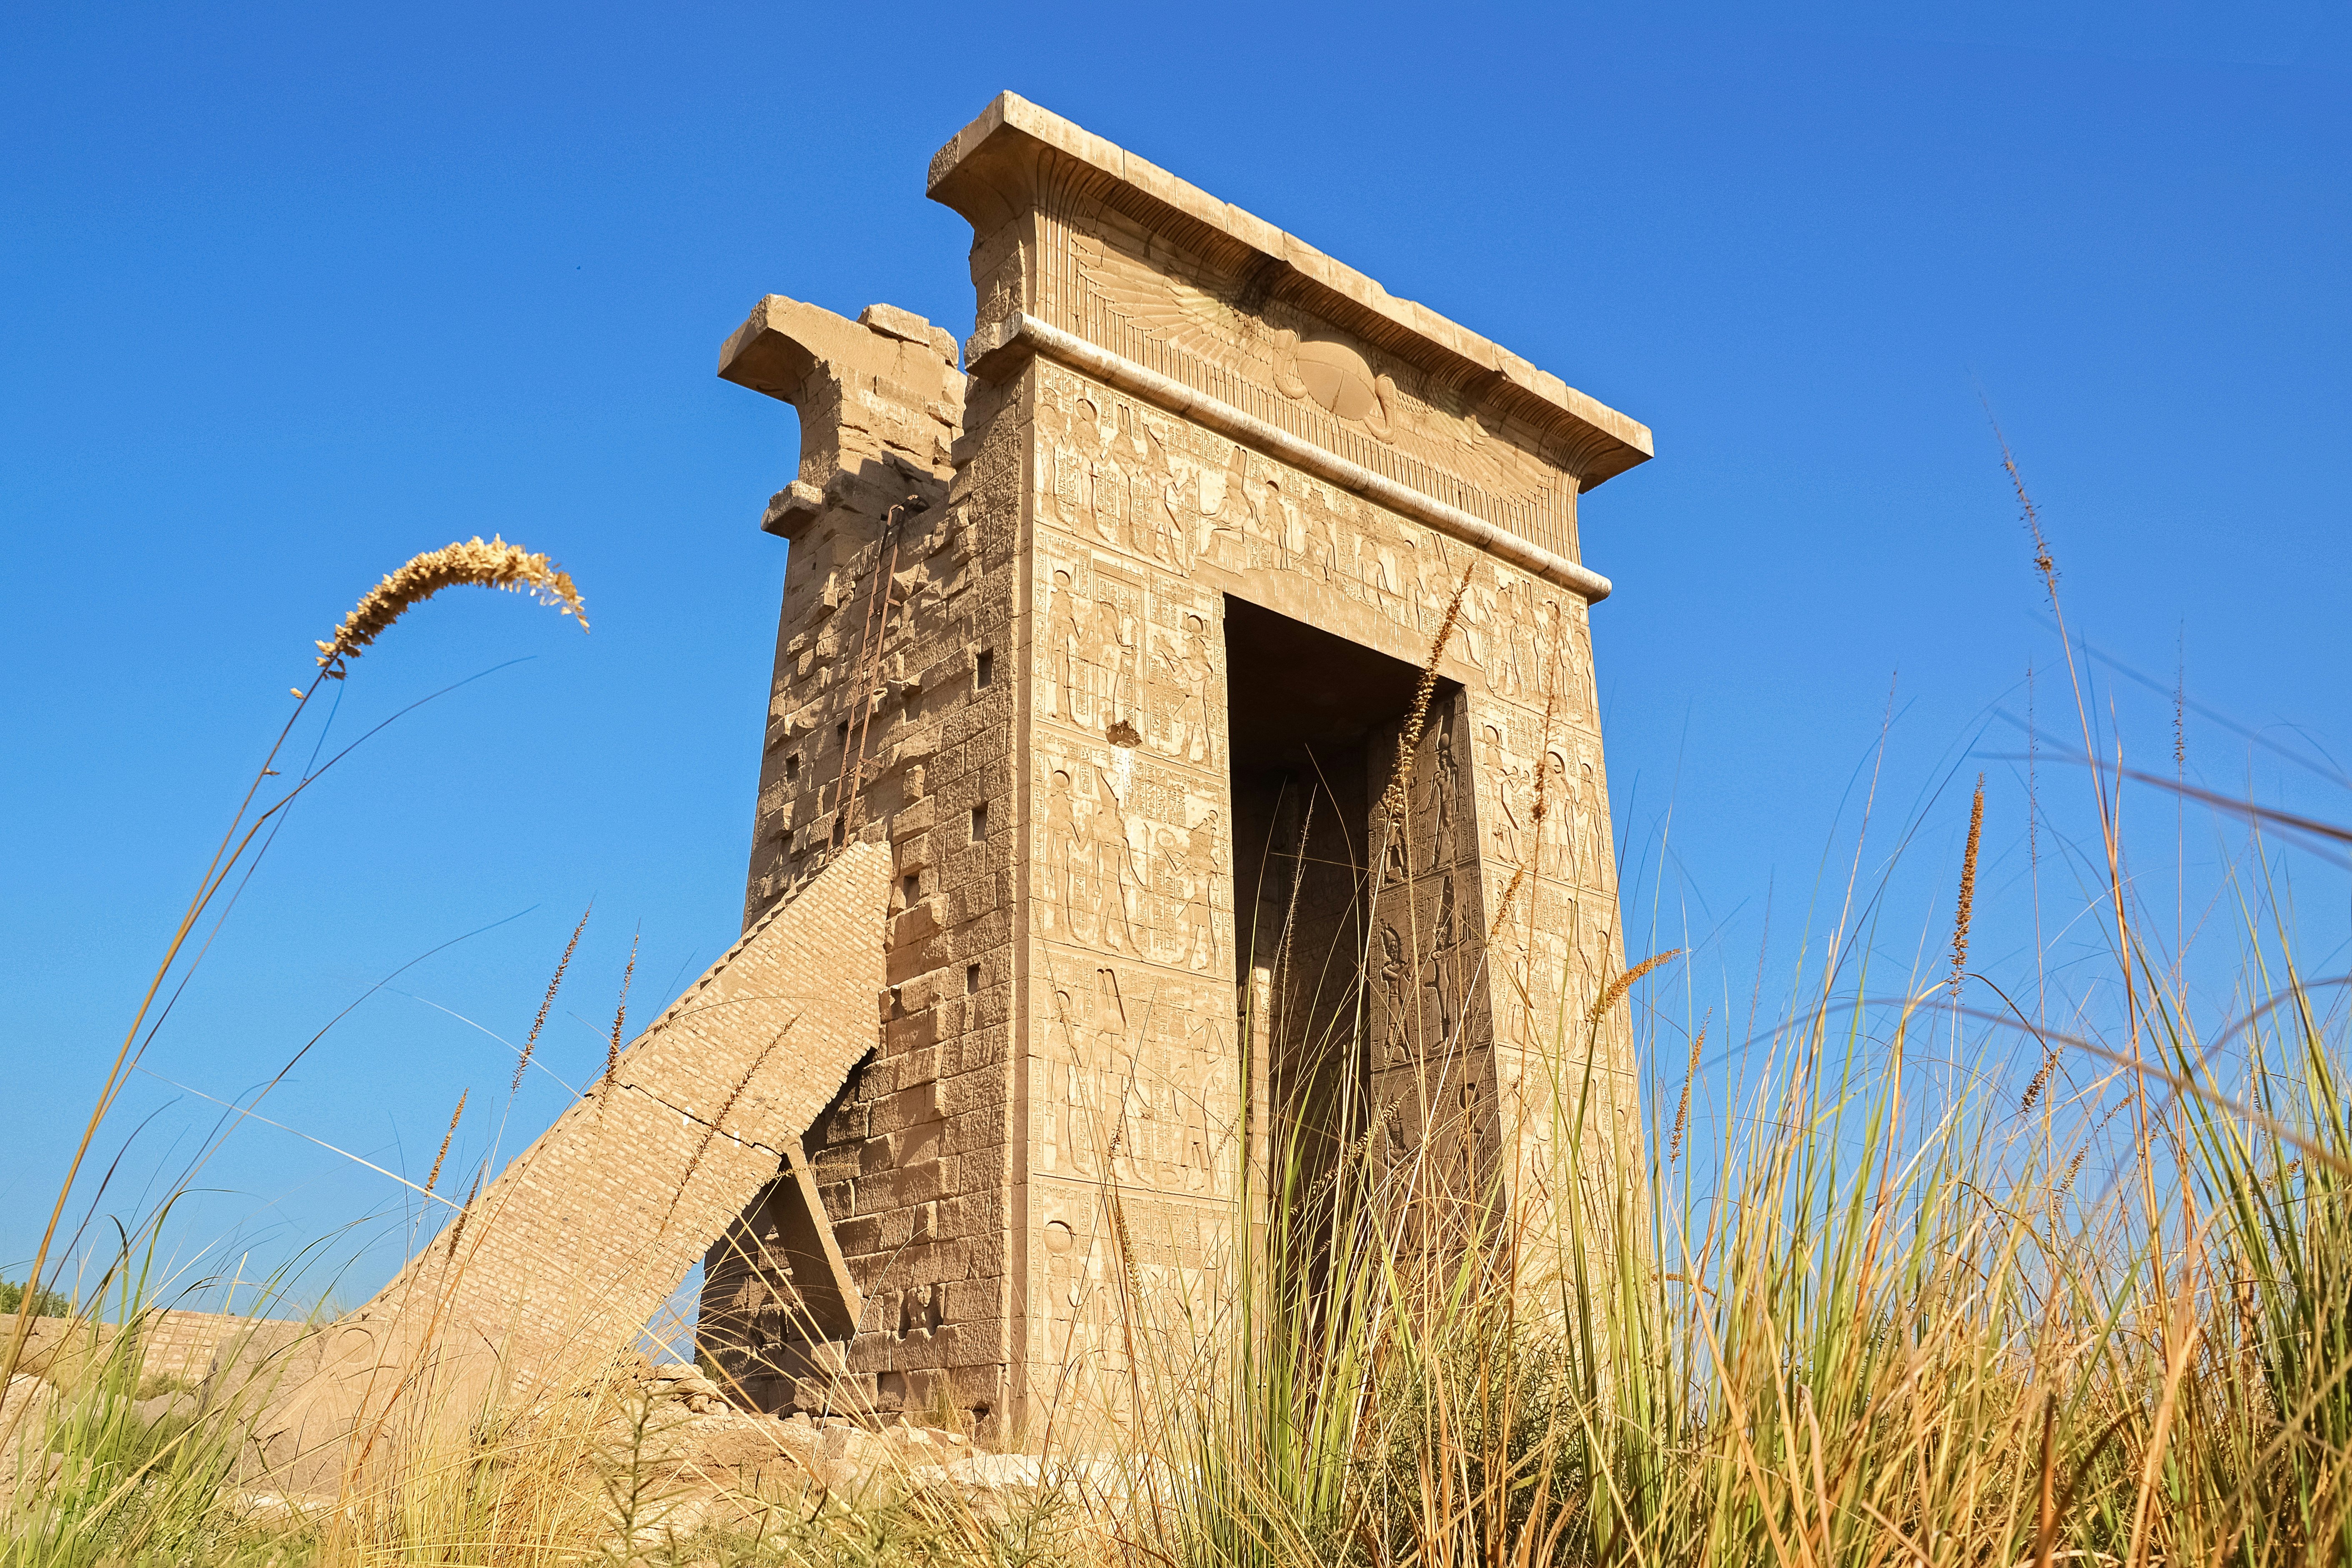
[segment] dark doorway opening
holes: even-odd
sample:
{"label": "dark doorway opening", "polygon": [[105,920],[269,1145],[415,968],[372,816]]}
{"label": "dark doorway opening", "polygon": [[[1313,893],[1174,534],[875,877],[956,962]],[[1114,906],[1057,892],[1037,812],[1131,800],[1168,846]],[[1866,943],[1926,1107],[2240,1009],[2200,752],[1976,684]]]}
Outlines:
{"label": "dark doorway opening", "polygon": [[1235,888],[1237,994],[1247,1028],[1253,1154],[1269,1191],[1280,1194],[1286,1165],[1291,1182],[1310,1182],[1353,1133],[1368,1075],[1364,1020],[1370,814],[1393,770],[1397,725],[1409,712],[1421,671],[1412,665],[1270,610],[1228,596],[1224,622]]}

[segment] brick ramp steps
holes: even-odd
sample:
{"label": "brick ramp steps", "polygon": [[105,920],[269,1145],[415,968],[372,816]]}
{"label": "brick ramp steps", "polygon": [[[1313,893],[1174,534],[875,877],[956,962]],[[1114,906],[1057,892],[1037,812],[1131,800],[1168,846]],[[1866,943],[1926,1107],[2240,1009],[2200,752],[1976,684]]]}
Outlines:
{"label": "brick ramp steps", "polygon": [[331,1487],[349,1434],[363,1420],[407,1428],[441,1410],[472,1415],[497,1383],[520,1394],[572,1385],[623,1352],[711,1244],[761,1191],[877,1039],[892,852],[881,844],[847,845],[814,879],[763,917],[621,1054],[615,1073],[569,1108],[367,1305],[294,1343],[263,1348],[249,1373],[275,1379],[275,1394],[254,1431],[259,1466],[297,1490]]}

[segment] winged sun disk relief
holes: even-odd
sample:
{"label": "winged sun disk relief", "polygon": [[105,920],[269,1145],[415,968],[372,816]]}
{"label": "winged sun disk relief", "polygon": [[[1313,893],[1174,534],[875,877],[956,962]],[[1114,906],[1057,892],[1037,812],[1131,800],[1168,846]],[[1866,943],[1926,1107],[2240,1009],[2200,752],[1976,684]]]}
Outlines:
{"label": "winged sun disk relief", "polygon": [[1071,234],[1076,266],[1085,281],[1109,309],[1147,337],[1245,378],[1269,381],[1288,398],[1310,402],[1396,450],[1501,498],[1525,499],[1556,489],[1560,479],[1537,467],[1509,443],[1489,438],[1474,410],[1409,400],[1386,373],[1375,373],[1360,350],[1335,336],[1302,337],[1293,329],[1274,327],[1238,305],[1238,286],[1207,289],[1172,274],[1161,272],[1092,236]]}

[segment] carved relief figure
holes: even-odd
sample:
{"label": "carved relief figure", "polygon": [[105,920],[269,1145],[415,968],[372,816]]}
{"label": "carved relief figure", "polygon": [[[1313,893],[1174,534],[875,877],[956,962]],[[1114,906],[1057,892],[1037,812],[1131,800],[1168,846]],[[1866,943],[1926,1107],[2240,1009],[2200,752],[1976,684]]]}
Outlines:
{"label": "carved relief figure", "polygon": [[1049,930],[1058,925],[1066,931],[1078,893],[1077,882],[1084,846],[1075,817],[1073,785],[1067,771],[1057,769],[1051,774],[1045,793],[1045,921]]}
{"label": "carved relief figure", "polygon": [[1207,969],[1213,963],[1215,947],[1211,893],[1218,864],[1214,838],[1214,814],[1192,829],[1171,828],[1164,830],[1164,859],[1182,882],[1178,963],[1192,972]]}
{"label": "carved relief figure", "polygon": [[1502,730],[1493,724],[1482,730],[1487,753],[1482,768],[1492,780],[1496,808],[1493,816],[1494,849],[1498,865],[1515,868],[1522,862],[1521,824],[1516,797],[1519,795],[1520,771],[1507,759]]}
{"label": "carved relief figure", "polygon": [[1093,613],[1074,589],[1069,571],[1057,568],[1053,572],[1045,618],[1046,659],[1055,687],[1052,695],[1055,710],[1073,724],[1087,724],[1091,715],[1084,711],[1078,696],[1087,684],[1086,671]]}
{"label": "carved relief figure", "polygon": [[1430,992],[1436,1015],[1438,1041],[1453,1045],[1460,991],[1456,973],[1458,940],[1454,877],[1449,870],[1440,880],[1439,905],[1433,929],[1429,960],[1423,969],[1423,986]]}
{"label": "carved relief figure", "polygon": [[1166,710],[1169,714],[1168,743],[1179,757],[1196,763],[1213,761],[1218,750],[1209,699],[1215,673],[1209,651],[1209,630],[1203,616],[1187,613],[1180,635],[1161,645],[1157,657],[1165,674]]}
{"label": "carved relief figure", "polygon": [[1455,827],[1458,817],[1460,786],[1459,769],[1453,751],[1451,725],[1441,719],[1436,728],[1435,754],[1432,771],[1431,807],[1433,867],[1452,865],[1455,858]]}
{"label": "carved relief figure", "polygon": [[1092,718],[1106,721],[1132,718],[1136,711],[1137,616],[1123,600],[1135,593],[1114,582],[1106,571],[1096,571],[1097,595],[1087,657],[1099,682]]}
{"label": "carved relief figure", "polygon": [[1246,447],[1234,442],[1223,469],[1201,468],[1197,479],[1202,530],[1194,554],[1228,568],[1241,566],[1246,555],[1244,514],[1251,510],[1245,489],[1249,453]]}
{"label": "carved relief figure", "polygon": [[1136,858],[1123,811],[1108,778],[1097,768],[1096,806],[1087,821],[1086,857],[1088,884],[1083,897],[1087,926],[1098,934],[1094,938],[1112,949],[1137,952],[1129,898],[1134,883],[1132,870]]}
{"label": "carved relief figure", "polygon": [[1538,848],[1538,871],[1547,876],[1573,882],[1577,874],[1574,863],[1575,841],[1573,825],[1574,805],[1569,784],[1566,755],[1556,746],[1549,751],[1542,764],[1548,771],[1546,788],[1548,807]]}
{"label": "carved relief figure", "polygon": [[1126,547],[1129,538],[1125,513],[1130,503],[1126,471],[1114,451],[1107,451],[1090,470],[1091,519],[1097,539],[1114,547]]}
{"label": "carved relief figure", "polygon": [[1381,1060],[1385,1067],[1400,1067],[1410,1059],[1410,1039],[1406,1012],[1407,1004],[1406,972],[1402,943],[1393,926],[1384,923],[1381,930],[1380,978],[1382,985],[1384,1037]]}

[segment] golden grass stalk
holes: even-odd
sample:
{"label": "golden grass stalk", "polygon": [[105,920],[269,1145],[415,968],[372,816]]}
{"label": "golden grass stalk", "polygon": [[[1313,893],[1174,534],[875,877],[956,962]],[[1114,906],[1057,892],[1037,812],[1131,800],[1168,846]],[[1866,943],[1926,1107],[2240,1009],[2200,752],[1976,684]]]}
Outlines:
{"label": "golden grass stalk", "polygon": [[1678,948],[1653,955],[1622,974],[1604,990],[1589,1009],[1586,1021],[1589,1026],[1597,1026],[1607,1015],[1625,995],[1633,985],[1650,973],[1681,955],[1683,950]]}
{"label": "golden grass stalk", "polygon": [[1462,605],[1475,568],[1475,560],[1465,570],[1448,603],[1432,643],[1431,651],[1423,668],[1400,740],[1396,768],[1380,804],[1380,816],[1391,822],[1401,819],[1406,805],[1412,753],[1423,732],[1444,650],[1459,619]]}
{"label": "golden grass stalk", "polygon": [[625,965],[614,1017],[608,1043],[606,1069],[599,1091],[599,1110],[616,1078],[622,1048],[626,1012],[626,1001],[638,949],[638,936],[633,935],[632,947]]}
{"label": "golden grass stalk", "polygon": [[2020,1114],[2030,1113],[2046,1089],[2051,1076],[2058,1064],[2059,1055],[2057,1047],[2053,1046],[2045,1050],[2040,1066],[2021,1099]]}
{"label": "golden grass stalk", "polygon": [[455,1131],[460,1121],[470,1090],[461,1092],[424,1188],[429,1194],[436,1184],[453,1139]]}
{"label": "golden grass stalk", "polygon": [[1975,883],[1983,818],[1985,794],[1985,775],[1980,773],[1976,785],[1964,852],[1964,861],[1958,897],[1952,950],[1951,984],[1955,1004],[1959,997],[1972,920]]}
{"label": "golden grass stalk", "polygon": [[[25,1352],[37,1299],[63,1217],[93,1142],[145,1050],[140,1037],[159,994],[200,921],[238,865],[254,848],[266,826],[297,797],[318,774],[305,776],[275,804],[255,814],[256,801],[267,780],[282,775],[275,765],[310,694],[296,688],[297,705],[262,762],[147,984],[62,1179],[27,1271],[28,1289],[0,1352],[0,1389],[14,1376]],[[583,604],[572,579],[546,559],[496,539],[488,546],[477,539],[413,558],[365,596],[338,629],[334,641],[319,643],[320,679],[341,679],[343,663],[394,624],[407,608],[450,585],[472,582],[518,592],[527,588],[587,626]]]}
{"label": "golden grass stalk", "polygon": [[1529,834],[1534,847],[1530,855],[1521,858],[1505,889],[1488,933],[1489,943],[1498,940],[1517,896],[1526,879],[1531,866],[1540,861],[1543,826],[1548,808],[1547,785],[1549,774],[1550,742],[1557,709],[1559,661],[1565,628],[1565,613],[1554,603],[1555,637],[1552,656],[1547,665],[1546,700],[1538,737]]}
{"label": "golden grass stalk", "polygon": [[530,552],[496,536],[487,543],[478,537],[415,556],[364,595],[339,626],[331,641],[318,642],[318,665],[329,677],[341,679],[344,664],[392,626],[408,610],[446,588],[462,585],[478,585],[508,591],[529,592],[541,602],[558,608],[561,614],[577,617],[583,631],[588,629],[583,605],[571,577],[543,554]]}
{"label": "golden grass stalk", "polygon": [[478,1171],[465,1204],[461,1205],[449,1231],[446,1256],[450,1259],[455,1259],[467,1220],[479,1195],[483,1182],[483,1174]]}
{"label": "golden grass stalk", "polygon": [[2040,523],[2038,509],[2024,486],[2021,472],[1996,420],[1992,430],[2000,447],[2003,466],[2012,482],[2021,508],[2021,520],[2027,528],[2034,549],[2034,564],[2053,604],[2056,600],[2055,578],[2057,574],[2053,553]]}
{"label": "golden grass stalk", "polygon": [[[747,1068],[705,1126],[702,1136],[676,1184],[661,1229],[666,1232],[709,1147],[724,1129],[728,1117],[798,1019],[797,1016],[784,1026]],[[604,1082],[609,1087],[617,1074],[617,1055],[614,1057]]]}
{"label": "golden grass stalk", "polygon": [[1706,1025],[1704,1021],[1694,1040],[1674,1122],[1668,1156],[1669,1164],[1677,1158],[1685,1137],[1696,1074],[1699,1067],[1706,1033]]}
{"label": "golden grass stalk", "polygon": [[546,1018],[593,909],[593,899],[567,942],[533,1022],[520,1057],[509,1094],[519,1090]]}

